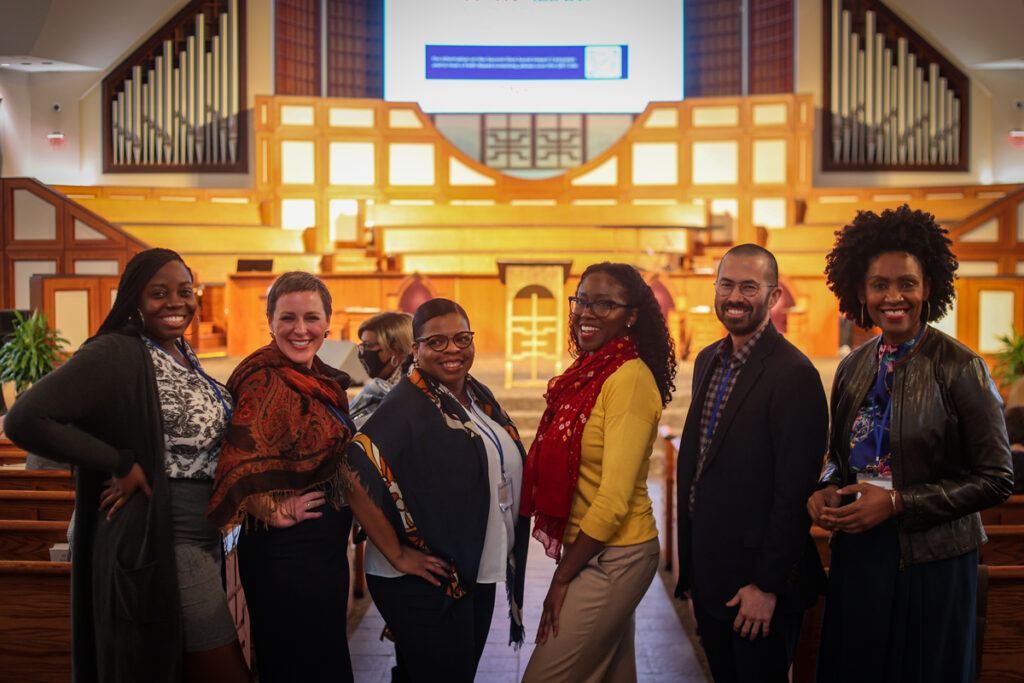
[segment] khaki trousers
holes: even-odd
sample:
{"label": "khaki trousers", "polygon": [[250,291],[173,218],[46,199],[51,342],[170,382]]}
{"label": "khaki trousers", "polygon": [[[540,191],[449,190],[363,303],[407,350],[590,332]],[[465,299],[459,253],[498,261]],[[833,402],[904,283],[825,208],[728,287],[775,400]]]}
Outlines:
{"label": "khaki trousers", "polygon": [[596,555],[570,583],[559,617],[559,633],[534,649],[522,683],[568,683],[635,682],[637,678],[634,644],[635,610],[656,575],[660,552],[659,542],[656,538],[646,542],[629,546],[607,547]]}

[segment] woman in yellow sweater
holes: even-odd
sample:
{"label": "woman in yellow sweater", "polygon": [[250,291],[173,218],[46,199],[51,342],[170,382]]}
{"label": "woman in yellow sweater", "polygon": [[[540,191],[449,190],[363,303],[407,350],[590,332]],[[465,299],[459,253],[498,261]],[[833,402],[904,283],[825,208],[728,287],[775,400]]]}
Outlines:
{"label": "woman in yellow sweater", "polygon": [[524,683],[555,681],[635,681],[634,611],[656,574],[659,553],[658,534],[646,485],[651,451],[663,407],[671,400],[676,366],[673,345],[660,309],[650,288],[632,266],[605,262],[587,268],[570,303],[570,350],[577,360],[561,375],[550,380],[545,397],[547,404],[524,470],[522,515],[535,515],[534,536],[544,544],[547,554],[559,563],[546,596],[537,635],[537,645],[524,676]]}

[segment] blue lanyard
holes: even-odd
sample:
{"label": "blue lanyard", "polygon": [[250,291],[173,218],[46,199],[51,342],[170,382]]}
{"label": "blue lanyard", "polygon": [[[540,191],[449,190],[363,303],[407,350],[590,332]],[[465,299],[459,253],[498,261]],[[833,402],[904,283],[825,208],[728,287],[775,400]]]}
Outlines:
{"label": "blue lanyard", "polygon": [[727,355],[723,362],[728,368],[718,387],[714,404],[713,411],[710,418],[706,436],[706,441],[709,443],[711,439],[724,395],[730,379],[733,368],[729,363],[729,355]]}
{"label": "blue lanyard", "polygon": [[355,432],[354,424],[351,419],[351,417],[343,414],[332,404],[324,402],[327,408],[332,414],[337,419],[352,432]]}
{"label": "blue lanyard", "polygon": [[486,416],[477,410],[475,401],[471,400],[470,410],[476,414],[478,419],[473,422],[481,427],[484,434],[495,447],[498,451],[501,469],[502,479],[503,483],[506,479],[504,465],[503,450],[498,435],[486,423]]}
{"label": "blue lanyard", "polygon": [[[206,381],[214,392],[221,404],[225,412],[226,420],[230,422],[232,414],[232,410],[228,405],[218,385],[200,366],[193,362],[180,339],[175,341],[184,358],[188,361],[189,366]],[[158,349],[169,356],[177,363],[181,364],[177,359],[159,344],[147,335],[143,335]]]}
{"label": "blue lanyard", "polygon": [[[881,453],[882,441],[889,421],[891,409],[891,394],[888,399],[880,423],[877,419],[873,420],[872,426],[875,439],[875,463],[879,462]],[[877,404],[873,412],[873,417],[877,417],[878,407]]]}

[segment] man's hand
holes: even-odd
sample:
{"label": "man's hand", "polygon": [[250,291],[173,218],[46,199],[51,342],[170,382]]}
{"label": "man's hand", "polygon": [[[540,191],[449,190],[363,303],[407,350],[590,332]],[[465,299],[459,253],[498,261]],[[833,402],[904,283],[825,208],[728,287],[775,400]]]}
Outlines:
{"label": "man's hand", "polygon": [[776,603],[776,594],[763,592],[753,584],[748,584],[740,589],[732,599],[725,604],[729,607],[739,606],[739,611],[734,621],[733,628],[741,637],[752,640],[762,636],[767,637],[769,633],[769,625],[771,621]]}

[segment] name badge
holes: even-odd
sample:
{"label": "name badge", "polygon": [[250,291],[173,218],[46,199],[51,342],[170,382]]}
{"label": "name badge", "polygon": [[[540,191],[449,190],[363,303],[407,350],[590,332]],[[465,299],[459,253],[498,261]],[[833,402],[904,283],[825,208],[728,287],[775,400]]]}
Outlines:
{"label": "name badge", "polygon": [[893,487],[891,474],[885,474],[881,475],[876,473],[868,472],[857,472],[857,483],[867,483],[890,491]]}
{"label": "name badge", "polygon": [[505,478],[498,487],[498,503],[499,509],[503,512],[507,512],[513,506],[513,495],[512,482]]}

